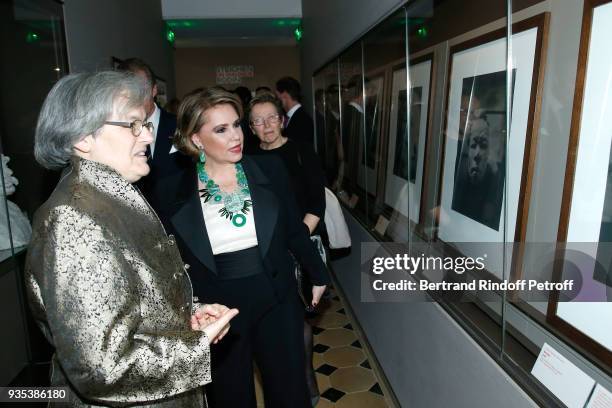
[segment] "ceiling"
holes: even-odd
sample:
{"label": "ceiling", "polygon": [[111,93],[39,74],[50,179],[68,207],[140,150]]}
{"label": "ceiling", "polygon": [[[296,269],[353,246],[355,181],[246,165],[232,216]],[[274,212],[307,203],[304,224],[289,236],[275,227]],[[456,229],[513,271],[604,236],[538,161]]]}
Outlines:
{"label": "ceiling", "polygon": [[301,23],[301,0],[259,0],[255,1],[233,0],[162,0],[162,15],[168,26],[174,33],[176,47],[249,46],[296,45],[294,31]]}
{"label": "ceiling", "polygon": [[166,20],[166,24],[175,33],[175,47],[235,46],[261,46],[284,45],[288,46],[297,45],[294,34],[295,29],[301,25],[301,19],[297,18],[244,18],[242,19],[178,19]]}

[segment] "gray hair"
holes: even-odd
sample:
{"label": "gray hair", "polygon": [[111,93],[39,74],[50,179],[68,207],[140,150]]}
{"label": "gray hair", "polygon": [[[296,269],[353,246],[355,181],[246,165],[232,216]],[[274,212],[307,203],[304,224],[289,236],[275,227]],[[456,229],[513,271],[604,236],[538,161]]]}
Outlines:
{"label": "gray hair", "polygon": [[66,166],[74,154],[73,146],[88,135],[96,135],[99,130],[115,113],[120,115],[144,105],[145,99],[151,91],[151,84],[132,73],[109,71],[92,73],[82,73],[65,76],[56,83],[47,96],[40,111],[35,136],[34,152],[37,162],[47,169],[60,169]]}
{"label": "gray hair", "polygon": [[256,96],[249,102],[248,107],[249,123],[252,115],[252,110],[254,106],[261,104],[269,103],[273,105],[276,109],[277,113],[281,119],[284,117],[285,113],[282,106],[281,102],[274,94],[270,93],[263,93],[257,96]]}

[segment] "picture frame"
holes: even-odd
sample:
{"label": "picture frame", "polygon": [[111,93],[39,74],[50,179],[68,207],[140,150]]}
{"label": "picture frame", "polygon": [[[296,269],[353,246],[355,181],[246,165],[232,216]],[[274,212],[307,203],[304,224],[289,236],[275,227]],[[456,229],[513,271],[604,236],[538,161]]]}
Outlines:
{"label": "picture frame", "polygon": [[[445,119],[437,211],[434,239],[451,245],[460,253],[471,256],[474,246],[461,244],[479,242],[488,243],[523,242],[525,237],[535,159],[548,29],[549,13],[543,13],[512,24],[513,59],[510,86],[512,105],[509,137],[505,136],[507,79],[506,64],[506,29],[500,29],[452,46],[449,52]],[[506,259],[502,250],[488,256],[487,265],[488,271],[496,279],[503,280],[505,270],[517,277],[520,252],[515,251]],[[512,166],[506,175],[506,162],[522,164]],[[503,222],[503,214],[507,214],[507,223]]]}
{"label": "picture frame", "polygon": [[[406,62],[393,67],[391,77],[391,103],[389,119],[384,198],[384,204],[390,217],[401,219],[399,223],[413,230],[422,222],[423,216],[422,200],[429,134],[430,108],[432,97],[433,53],[429,53],[420,57],[410,59],[408,68],[411,93],[407,94]],[[408,110],[406,106],[410,106],[410,114],[407,116]]]}
{"label": "picture frame", "polygon": [[[605,86],[612,71],[612,58],[609,52],[609,40],[612,35],[612,0],[584,0],[584,6],[573,107],[560,219],[557,240],[561,249],[576,248],[590,261],[580,265],[581,289],[571,301],[560,301],[561,293],[552,290],[545,321],[578,346],[580,350],[608,372],[612,372],[612,332],[602,329],[602,322],[612,321],[612,303],[606,300],[612,296],[610,250],[612,239],[612,125],[609,120],[612,115],[612,106],[607,100],[609,95]],[[567,271],[561,265],[553,271],[553,279],[559,281],[567,278]],[[603,265],[603,270],[598,270],[597,265]]]}
{"label": "picture frame", "polygon": [[357,186],[372,197],[376,196],[378,184],[378,172],[380,161],[378,160],[381,142],[384,107],[384,80],[385,76],[383,72],[367,75],[364,81],[365,117],[365,123],[363,135],[359,143],[358,156]]}

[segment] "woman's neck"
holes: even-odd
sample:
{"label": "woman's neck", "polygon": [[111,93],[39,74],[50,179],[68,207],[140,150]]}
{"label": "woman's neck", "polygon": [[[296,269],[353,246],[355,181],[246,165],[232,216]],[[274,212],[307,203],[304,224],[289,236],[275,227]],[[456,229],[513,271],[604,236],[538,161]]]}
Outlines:
{"label": "woman's neck", "polygon": [[279,136],[274,142],[270,143],[263,143],[265,142],[260,143],[260,148],[263,150],[270,150],[275,149],[282,146],[287,142],[288,138],[284,136]]}
{"label": "woman's neck", "polygon": [[220,163],[216,162],[212,160],[207,160],[205,167],[207,174],[208,172],[209,177],[215,180],[220,179],[226,179],[235,176],[235,163],[228,162]]}

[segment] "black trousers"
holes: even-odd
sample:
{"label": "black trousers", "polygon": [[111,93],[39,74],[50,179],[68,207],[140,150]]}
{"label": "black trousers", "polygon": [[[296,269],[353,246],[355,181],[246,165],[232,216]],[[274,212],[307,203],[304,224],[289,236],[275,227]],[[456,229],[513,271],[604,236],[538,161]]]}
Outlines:
{"label": "black trousers", "polygon": [[304,313],[296,291],[289,292],[282,302],[277,301],[270,280],[264,272],[253,276],[221,281],[217,299],[206,299],[207,303],[217,302],[232,308],[238,308],[240,313],[232,320],[230,332],[217,344],[211,346],[212,362],[212,383],[205,386],[209,406],[213,408],[256,408],[253,366],[253,358],[261,373],[266,408],[310,408],[310,399],[306,383],[303,332]]}

